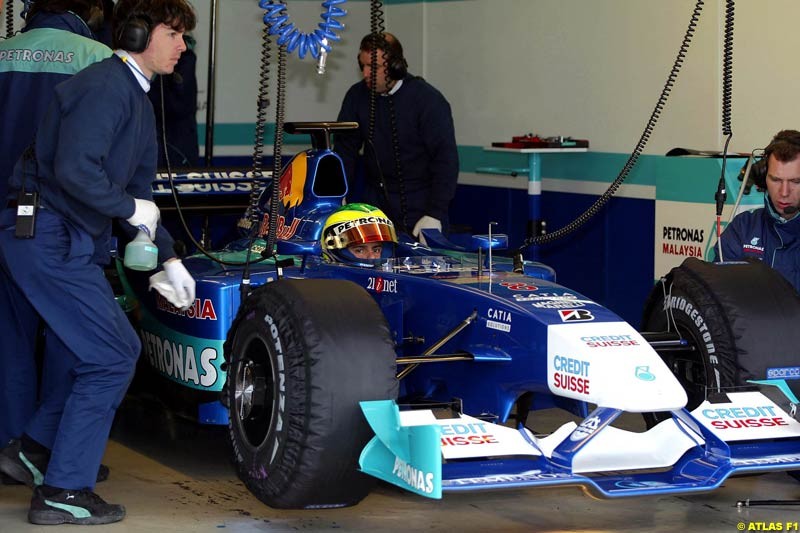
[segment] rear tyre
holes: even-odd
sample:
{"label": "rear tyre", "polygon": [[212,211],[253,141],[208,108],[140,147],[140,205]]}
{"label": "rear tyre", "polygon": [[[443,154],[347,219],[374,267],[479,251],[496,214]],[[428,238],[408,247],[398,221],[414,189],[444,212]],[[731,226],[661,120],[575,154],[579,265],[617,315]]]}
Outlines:
{"label": "rear tyre", "polygon": [[346,280],[289,280],[283,279],[257,288],[241,306],[226,343],[226,356],[229,361],[227,391],[230,408],[229,432],[238,476],[261,501],[275,508],[316,508],[354,505],[367,495],[374,479],[358,471],[358,456],[372,434],[359,406],[359,400],[396,399],[397,389],[395,354],[388,326],[378,306],[363,289]]}

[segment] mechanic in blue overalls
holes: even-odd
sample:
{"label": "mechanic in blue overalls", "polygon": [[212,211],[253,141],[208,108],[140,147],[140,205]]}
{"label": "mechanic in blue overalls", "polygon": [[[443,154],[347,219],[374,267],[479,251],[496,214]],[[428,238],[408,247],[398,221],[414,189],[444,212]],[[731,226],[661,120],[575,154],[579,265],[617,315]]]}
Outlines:
{"label": "mechanic in blue overalls", "polygon": [[[359,130],[337,132],[335,139],[335,150],[342,157],[351,192],[348,200],[366,202],[380,208],[389,215],[400,229],[425,244],[421,229],[437,229],[447,234],[449,224],[448,209],[456,191],[459,165],[453,118],[450,105],[441,92],[420,77],[408,74],[402,46],[394,34],[368,34],[361,40],[358,62],[364,80],[353,85],[346,93],[338,117],[338,121],[354,121],[359,123]],[[354,183],[357,155],[363,146],[365,177],[362,194]],[[370,93],[375,90],[374,130],[370,139]],[[372,63],[373,54],[377,60],[373,88]]]}
{"label": "mechanic in blue overalls", "polygon": [[[743,212],[736,216],[721,235],[722,259],[729,261],[752,259],[763,261],[781,273],[796,289],[800,291],[800,208],[800,132],[793,130],[784,130],[777,133],[765,150],[766,174],[751,171],[754,175],[754,183],[761,189],[766,189],[764,208]],[[719,260],[719,249],[715,246],[715,261]]]}
{"label": "mechanic in blue overalls", "polygon": [[[123,506],[105,503],[93,490],[114,414],[130,382],[142,344],[116,300],[101,265],[108,263],[112,220],[118,218],[131,234],[142,230],[154,239],[163,268],[150,281],[175,307],[186,308],[194,302],[194,280],[174,254],[172,237],[159,224],[159,211],[151,198],[157,155],[154,112],[146,94],[152,75],[170,73],[185,47],[182,33],[195,28],[195,12],[185,0],[122,0],[116,5],[114,37],[118,48],[113,56],[87,68],[57,87],[52,102],[37,131],[34,147],[19,160],[10,183],[10,206],[0,213],[0,340],[28,333],[26,325],[17,323],[16,316],[30,316],[32,308],[45,323],[44,373],[61,376],[60,384],[47,392],[26,428],[24,438],[52,451],[44,475],[18,440],[0,452],[0,471],[35,486],[28,514],[29,521],[36,524],[102,524],[121,520],[126,514]],[[9,354],[1,348],[2,365],[14,365],[15,358],[34,357],[32,353]]]}
{"label": "mechanic in blue overalls", "polygon": [[[112,53],[110,48],[94,40],[93,33],[103,22],[102,0],[39,0],[27,10],[25,26],[20,34],[0,42],[0,100],[3,104],[3,118],[0,122],[0,203],[4,204],[7,196],[7,184],[15,163],[33,139],[36,127],[50,103],[55,85],[68,79],[88,65],[109,57]],[[33,358],[21,358],[12,366],[0,364],[0,446],[4,446],[12,437],[18,437],[35,410],[37,395],[35,384],[36,366]],[[12,353],[31,352],[30,348],[24,345],[17,347],[5,343],[4,348]],[[37,320],[33,317],[19,317],[18,321],[37,329]],[[26,335],[15,340],[24,343],[34,335]]]}

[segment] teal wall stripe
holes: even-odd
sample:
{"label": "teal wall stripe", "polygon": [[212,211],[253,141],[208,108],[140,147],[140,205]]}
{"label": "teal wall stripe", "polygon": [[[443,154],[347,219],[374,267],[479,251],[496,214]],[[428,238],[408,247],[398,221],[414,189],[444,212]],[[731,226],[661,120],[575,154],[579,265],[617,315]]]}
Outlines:
{"label": "teal wall stripe", "polygon": [[[710,158],[690,158],[642,155],[624,184],[633,185],[658,186],[656,195],[659,200],[692,201],[706,202],[715,192],[721,169],[721,160]],[[597,152],[590,151],[585,153],[541,154],[541,173],[543,178],[552,179],[610,183],[616,178],[628,159],[628,154]],[[458,147],[461,171],[474,173],[479,167],[492,167],[522,169],[528,167],[528,155],[488,151],[482,146],[463,145]],[[215,127],[214,146],[252,146],[255,129],[254,123],[217,123]],[[726,173],[731,197],[739,186],[735,177],[744,159],[731,159]],[[283,138],[286,145],[310,145],[310,140],[307,134],[287,135]],[[274,144],[275,123],[267,123],[265,127],[264,141],[266,148]],[[198,124],[199,143],[203,146],[205,137],[205,124]]]}
{"label": "teal wall stripe", "polygon": [[[703,203],[713,202],[715,193],[720,179],[722,167],[722,158],[672,157],[664,157],[658,168],[656,196],[657,200]],[[738,174],[747,158],[733,157],[728,159],[726,166],[725,178],[727,191],[727,204],[733,204],[737,195],[742,182],[738,180]],[[759,205],[763,200],[763,196],[753,188],[749,197],[744,197],[743,203]]]}

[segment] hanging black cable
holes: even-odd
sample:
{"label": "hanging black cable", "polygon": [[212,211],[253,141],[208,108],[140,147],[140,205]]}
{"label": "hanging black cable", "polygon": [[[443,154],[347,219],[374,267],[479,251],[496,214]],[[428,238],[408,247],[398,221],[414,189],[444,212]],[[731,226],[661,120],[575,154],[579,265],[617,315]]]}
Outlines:
{"label": "hanging black cable", "polygon": [[13,36],[14,32],[14,23],[13,19],[14,13],[14,0],[6,0],[5,4],[5,9],[6,33],[5,38],[9,38]]}
{"label": "hanging black cable", "polygon": [[726,0],[726,7],[724,33],[722,99],[722,132],[726,139],[723,152],[720,177],[715,195],[716,232],[719,260],[724,261],[721,242],[722,228],[722,214],[727,197],[725,176],[728,154],[728,149],[732,136],[731,118],[732,96],[733,44],[734,10],[734,0]]}
{"label": "hanging black cable", "polygon": [[611,198],[622,184],[635,165],[647,144],[670,94],[682,66],[693,37],[704,4],[703,0],[697,0],[687,29],[673,65],[663,89],[640,138],[630,156],[617,177],[608,188],[586,211],[564,227],[554,232],[543,235],[536,235],[526,238],[519,250],[523,250],[529,246],[550,243],[575,231],[595,215]]}
{"label": "hanging black cable", "polygon": [[166,119],[164,107],[163,76],[159,76],[160,80],[161,115],[162,125],[162,136],[161,140],[164,151],[164,155],[169,185],[178,216],[185,234],[198,251],[211,260],[221,265],[238,267],[260,262],[269,259],[265,257],[255,261],[250,261],[250,251],[252,247],[253,239],[248,246],[247,257],[244,262],[234,262],[222,260],[209,253],[202,244],[194,236],[191,231],[183,213],[173,176],[166,139]]}
{"label": "hanging black cable", "polygon": [[729,136],[732,135],[731,120],[732,95],[733,51],[734,12],[735,10],[734,0],[726,0],[726,8],[724,32],[723,69],[722,131],[723,135]]}
{"label": "hanging black cable", "polygon": [[[379,0],[370,0],[370,75],[368,109],[368,132],[364,148],[365,159],[371,156],[374,160],[377,174],[375,178],[382,193],[387,209],[390,204],[388,191],[374,142],[374,138],[377,109],[377,87],[378,53],[385,30],[384,18],[382,9],[383,3]],[[386,61],[383,68],[387,68]]]}
{"label": "hanging black cable", "polygon": [[373,143],[374,137],[377,92],[375,88],[377,79],[378,55],[378,36],[385,32],[385,27],[382,8],[383,4],[380,0],[370,0],[370,32],[372,41],[371,46],[370,85],[369,104],[368,141]]}
{"label": "hanging black cable", "polygon": [[725,180],[725,172],[727,160],[728,146],[732,137],[731,119],[732,95],[733,43],[734,11],[734,0],[726,0],[726,8],[724,34],[723,66],[722,99],[722,134],[727,136],[723,152],[721,174],[717,190],[715,195],[718,237],[721,233],[721,216],[727,196]]}
{"label": "hanging black cable", "polygon": [[198,251],[211,260],[221,265],[236,267],[244,267],[241,290],[246,293],[249,289],[249,266],[269,260],[270,256],[263,256],[255,260],[251,259],[252,250],[258,231],[258,201],[263,188],[263,172],[261,167],[263,158],[263,135],[266,119],[266,109],[269,104],[268,94],[269,84],[270,51],[271,43],[266,25],[262,35],[262,53],[260,65],[259,88],[257,98],[257,117],[255,131],[252,177],[253,181],[247,210],[244,216],[239,222],[238,226],[246,230],[249,238],[245,260],[242,262],[226,261],[212,255],[193,236],[183,214],[173,177],[166,147],[165,131],[166,127],[166,119],[164,115],[163,94],[163,82],[161,86],[162,112],[162,141],[165,146],[165,158],[167,169],[168,180],[178,216],[185,233]]}
{"label": "hanging black cable", "polygon": [[[260,63],[259,86],[257,96],[257,112],[254,136],[252,176],[254,179],[263,177],[262,167],[263,159],[263,139],[266,121],[266,114],[269,103],[269,79],[271,40],[269,36],[269,28],[265,25],[262,29],[262,50]],[[254,181],[250,192],[248,206],[239,222],[240,227],[246,230],[249,237],[240,287],[242,302],[249,293],[250,289],[250,269],[253,246],[257,237],[259,228],[258,203],[264,188],[263,181]],[[275,174],[272,178],[273,188],[275,188]],[[267,255],[255,262],[266,260]],[[270,247],[265,249],[271,251]]]}
{"label": "hanging black cable", "polygon": [[395,170],[398,181],[400,200],[400,220],[401,228],[405,233],[410,234],[408,227],[407,212],[407,201],[405,187],[405,183],[402,177],[402,167],[399,146],[399,141],[394,101],[394,96],[388,95],[388,103],[390,119],[390,127],[392,138],[392,145],[395,164]]}
{"label": "hanging black cable", "polygon": [[[377,109],[377,87],[378,53],[381,49],[385,51],[382,65],[385,79],[388,85],[389,80],[389,45],[385,36],[385,23],[383,9],[383,3],[379,0],[370,0],[370,64],[369,101],[368,108],[369,112],[368,133],[365,143],[365,156],[371,154],[375,161],[378,185],[382,191],[387,210],[391,206],[388,189],[375,146],[374,138]],[[399,137],[393,98],[391,94],[387,94],[391,135],[392,153],[394,160],[395,174],[398,185],[400,213],[391,213],[399,216],[399,220],[396,216],[394,222],[403,232],[410,234],[408,227],[407,216],[408,208],[400,154]]]}
{"label": "hanging black cable", "polygon": [[[253,151],[252,173],[253,177],[263,177],[262,167],[264,143],[263,139],[266,121],[267,109],[269,105],[269,71],[271,55],[271,41],[268,27],[264,26],[262,30],[262,50],[260,62],[260,70],[257,100],[257,107]],[[264,188],[263,182],[255,182],[252,187],[249,196],[248,206],[244,214],[237,224],[241,229],[248,231],[258,224],[258,204],[260,196]]]}
{"label": "hanging black cable", "polygon": [[269,213],[269,228],[266,251],[267,255],[272,256],[277,236],[278,207],[280,200],[279,178],[282,170],[282,150],[284,137],[285,91],[286,83],[285,76],[287,52],[284,46],[279,46],[278,51],[278,68],[276,94],[276,114],[272,182],[272,194]]}

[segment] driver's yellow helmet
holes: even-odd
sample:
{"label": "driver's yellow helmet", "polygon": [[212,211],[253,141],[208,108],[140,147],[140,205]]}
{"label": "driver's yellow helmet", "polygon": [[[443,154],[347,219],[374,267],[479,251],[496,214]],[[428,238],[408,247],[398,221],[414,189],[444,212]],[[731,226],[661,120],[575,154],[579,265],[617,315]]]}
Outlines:
{"label": "driver's yellow helmet", "polygon": [[[342,206],[331,214],[326,220],[321,233],[321,246],[323,252],[329,259],[346,262],[361,262],[348,252],[347,248],[352,245],[378,243],[397,243],[397,238],[393,222],[387,217],[383,211],[371,205],[360,203],[353,203]],[[390,257],[393,251],[388,246],[383,249],[386,257]]]}

